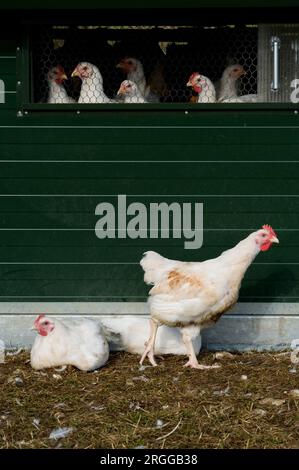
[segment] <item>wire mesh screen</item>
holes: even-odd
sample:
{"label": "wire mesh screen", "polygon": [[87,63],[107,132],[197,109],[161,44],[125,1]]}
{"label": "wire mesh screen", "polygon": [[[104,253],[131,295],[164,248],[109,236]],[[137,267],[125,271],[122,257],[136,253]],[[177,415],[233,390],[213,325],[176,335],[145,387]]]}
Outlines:
{"label": "wire mesh screen", "polygon": [[257,77],[258,27],[254,25],[197,26],[60,26],[51,25],[40,27],[32,33],[31,40],[32,61],[31,74],[31,101],[37,103],[148,103],[152,102],[169,103],[224,103],[253,102],[257,101]]}
{"label": "wire mesh screen", "polygon": [[[268,24],[259,26],[258,57],[258,94],[261,101],[268,102],[293,102],[292,93],[299,84],[294,81],[299,78],[299,24]],[[277,52],[278,58],[277,66],[278,78],[277,89],[273,89],[273,83],[275,72],[274,56],[275,52],[273,45],[274,40],[278,41],[278,48]]]}

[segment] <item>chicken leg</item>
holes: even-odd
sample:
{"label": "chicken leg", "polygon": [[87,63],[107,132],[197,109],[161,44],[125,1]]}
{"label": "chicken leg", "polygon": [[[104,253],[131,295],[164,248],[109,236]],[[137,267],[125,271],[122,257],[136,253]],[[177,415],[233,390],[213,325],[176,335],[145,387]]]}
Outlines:
{"label": "chicken leg", "polygon": [[186,347],[187,353],[189,357],[188,363],[184,364],[184,367],[188,367],[198,369],[204,370],[207,369],[217,368],[221,367],[218,365],[214,365],[210,366],[199,364],[197,358],[195,354],[193,343],[191,338],[187,332],[183,330],[182,333],[182,338],[184,343]]}
{"label": "chicken leg", "polygon": [[142,356],[140,361],[140,365],[142,365],[146,357],[148,357],[150,362],[153,366],[157,366],[157,364],[154,357],[154,348],[156,337],[157,331],[159,324],[155,320],[151,319],[150,320],[150,335],[149,339],[145,344],[145,350]]}

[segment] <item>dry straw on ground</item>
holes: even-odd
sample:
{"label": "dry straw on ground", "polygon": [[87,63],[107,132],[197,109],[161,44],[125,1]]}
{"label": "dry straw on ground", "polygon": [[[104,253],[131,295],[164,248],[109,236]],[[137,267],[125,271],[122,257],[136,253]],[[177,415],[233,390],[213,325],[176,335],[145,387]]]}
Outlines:
{"label": "dry straw on ground", "polygon": [[[30,366],[28,353],[22,353],[15,356],[8,356],[4,364],[0,364],[0,448],[134,448],[138,447],[153,448],[299,448],[299,399],[291,391],[299,388],[299,372],[291,364],[289,354],[249,353],[236,355],[228,360],[224,357],[219,361],[221,368],[208,370],[187,370],[181,367],[184,361],[183,357],[167,357],[159,362],[159,368],[148,367],[139,370],[137,357],[123,353],[112,354],[106,367],[94,373],[84,373],[70,367],[60,370],[33,371]],[[209,353],[201,355],[201,363],[212,364],[216,358]]]}

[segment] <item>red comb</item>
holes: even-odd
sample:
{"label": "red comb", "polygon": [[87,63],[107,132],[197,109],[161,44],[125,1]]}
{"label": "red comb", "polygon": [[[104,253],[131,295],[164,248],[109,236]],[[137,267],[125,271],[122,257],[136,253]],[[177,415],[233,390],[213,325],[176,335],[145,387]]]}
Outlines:
{"label": "red comb", "polygon": [[41,319],[45,317],[45,314],[40,314],[36,319],[34,323],[36,326],[38,324]]}
{"label": "red comb", "polygon": [[271,226],[266,224],[262,226],[262,229],[264,229],[268,231],[269,231],[272,236],[277,237],[276,233],[275,232]]}

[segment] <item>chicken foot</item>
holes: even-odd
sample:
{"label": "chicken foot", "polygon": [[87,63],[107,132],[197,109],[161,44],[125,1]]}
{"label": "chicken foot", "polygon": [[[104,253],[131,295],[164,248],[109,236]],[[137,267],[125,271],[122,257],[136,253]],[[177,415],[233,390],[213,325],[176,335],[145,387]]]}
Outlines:
{"label": "chicken foot", "polygon": [[142,356],[140,361],[140,365],[142,365],[146,357],[148,357],[150,362],[154,367],[157,366],[154,355],[154,347],[156,338],[157,330],[159,325],[155,320],[151,319],[150,320],[150,336],[148,340],[145,344],[145,350]]}
{"label": "chicken foot", "polygon": [[194,348],[191,337],[184,331],[182,333],[182,338],[184,343],[186,347],[187,353],[189,357],[188,363],[184,364],[184,367],[188,367],[202,370],[219,368],[220,366],[216,364],[211,366],[199,364],[197,358],[195,354]]}

